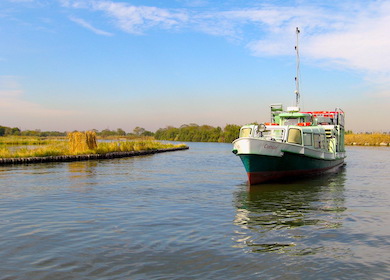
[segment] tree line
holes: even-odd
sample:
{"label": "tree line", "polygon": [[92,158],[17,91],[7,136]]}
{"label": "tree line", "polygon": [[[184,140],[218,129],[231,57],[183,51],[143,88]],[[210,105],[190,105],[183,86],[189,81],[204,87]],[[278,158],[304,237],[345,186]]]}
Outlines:
{"label": "tree line", "polygon": [[17,127],[13,128],[4,126],[0,126],[0,136],[15,135],[21,135],[21,130],[18,128]]}
{"label": "tree line", "polygon": [[[227,124],[223,129],[220,127],[215,127],[208,125],[200,125],[193,123],[189,124],[185,124],[177,128],[169,125],[168,127],[159,129],[154,133],[138,126],[129,133],[120,128],[115,130],[105,129],[100,131],[93,129],[97,136],[105,137],[126,136],[151,136],[158,140],[184,141],[189,142],[231,142],[237,138],[239,134],[240,126],[232,124]],[[66,136],[68,132],[32,130],[25,130],[23,131],[18,128],[12,128],[4,126],[0,126],[0,136],[33,136],[37,137],[60,136]]]}
{"label": "tree line", "polygon": [[239,134],[240,126],[232,124],[227,124],[223,129],[220,127],[215,127],[207,125],[201,125],[201,126],[192,123],[183,125],[178,128],[170,126],[163,128],[158,129],[155,133],[154,137],[159,140],[183,141],[194,142],[231,142],[237,138]]}
{"label": "tree line", "polygon": [[[42,131],[38,129],[34,130],[23,130],[23,131],[16,127],[13,128],[4,126],[0,126],[0,136],[33,136],[37,137],[60,136],[67,136],[68,132],[52,131]],[[117,136],[153,136],[154,134],[153,132],[145,130],[146,129],[139,127],[135,127],[132,133],[126,133],[123,129],[119,128],[115,130],[105,129],[100,131],[96,129],[92,129],[97,135],[102,137]]]}

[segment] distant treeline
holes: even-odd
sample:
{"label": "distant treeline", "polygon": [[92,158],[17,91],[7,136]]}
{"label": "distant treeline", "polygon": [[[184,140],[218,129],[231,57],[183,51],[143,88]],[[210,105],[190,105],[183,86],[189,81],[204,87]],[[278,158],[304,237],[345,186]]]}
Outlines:
{"label": "distant treeline", "polygon": [[[36,130],[23,130],[23,131],[16,127],[14,128],[4,126],[0,126],[0,136],[30,136],[41,137],[58,136],[56,137],[67,136],[68,132],[50,131],[42,131],[38,129]],[[101,131],[95,130],[97,129],[92,129],[97,135],[102,137],[119,136],[153,136],[154,134],[153,132],[145,130],[145,129],[140,127],[136,127],[132,133],[126,133],[123,129],[119,128],[114,130],[105,129]]]}
{"label": "distant treeline", "polygon": [[14,128],[6,127],[4,126],[0,126],[0,136],[17,135],[21,135],[21,133],[20,129],[16,127]]}
{"label": "distant treeline", "polygon": [[[129,133],[120,128],[113,130],[105,129],[100,131],[93,129],[97,136],[104,137],[109,137],[132,136],[136,137],[141,136],[152,136],[159,140],[185,141],[188,142],[231,142],[235,139],[238,138],[240,126],[232,124],[226,125],[223,129],[220,127],[215,127],[207,125],[200,125],[192,123],[190,124],[184,124],[178,128],[170,126],[158,129],[155,133],[148,131],[141,127],[137,127],[133,129],[133,132]],[[13,128],[2,126],[0,126],[0,136],[27,136],[44,137],[57,136],[55,137],[67,136],[67,132],[32,130],[25,130],[23,131],[18,128]]]}
{"label": "distant treeline", "polygon": [[39,130],[25,130],[23,131],[16,127],[13,128],[4,126],[0,126],[0,136],[34,136],[38,137],[57,136],[66,136],[66,132],[50,131],[45,131],[43,132]]}
{"label": "distant treeline", "polygon": [[[101,131],[93,129],[97,136],[104,138],[110,138],[125,137],[130,139],[148,136],[149,137],[153,137],[158,140],[184,141],[189,142],[224,142],[229,143],[238,138],[239,134],[240,126],[233,124],[227,124],[224,128],[207,125],[199,125],[194,123],[182,125],[178,128],[171,126],[159,129],[155,132],[148,131],[141,127],[134,128],[132,132],[128,133],[120,128],[113,130],[105,129]],[[354,134],[351,130],[347,130],[345,140],[346,145],[390,145],[390,132],[374,133],[365,132],[365,133]],[[13,128],[4,126],[0,126],[0,136],[23,136],[46,137],[66,137],[69,132],[32,130],[22,130],[16,127]]]}
{"label": "distant treeline", "polygon": [[170,126],[165,128],[160,128],[155,132],[154,137],[159,140],[185,141],[192,142],[231,142],[237,138],[239,134],[240,126],[232,124],[227,124],[223,129],[220,127],[215,127],[207,125],[185,124],[178,128]]}

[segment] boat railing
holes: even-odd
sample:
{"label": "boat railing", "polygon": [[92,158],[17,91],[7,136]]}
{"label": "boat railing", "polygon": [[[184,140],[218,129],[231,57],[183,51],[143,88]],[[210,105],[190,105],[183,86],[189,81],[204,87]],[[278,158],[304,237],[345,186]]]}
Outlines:
{"label": "boat railing", "polygon": [[262,138],[266,140],[273,141],[283,142],[285,138],[285,129],[278,128],[276,129],[269,129],[263,132],[258,132],[258,133],[257,137]]}

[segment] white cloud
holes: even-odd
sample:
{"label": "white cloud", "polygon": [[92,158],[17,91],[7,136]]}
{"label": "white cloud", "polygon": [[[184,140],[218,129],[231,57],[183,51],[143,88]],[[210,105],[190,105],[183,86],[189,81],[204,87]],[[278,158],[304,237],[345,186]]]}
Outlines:
{"label": "white cloud", "polygon": [[[390,24],[390,1],[375,1],[368,5],[356,6],[354,8],[348,7],[351,11],[343,10],[337,10],[333,11],[308,8],[292,9],[288,12],[275,8],[273,13],[275,20],[271,22],[262,21],[269,29],[265,34],[265,38],[257,41],[252,41],[247,45],[257,56],[293,54],[293,50],[288,42],[293,42],[293,38],[295,26],[299,26],[303,32],[301,38],[301,49],[305,56],[315,61],[323,63],[329,66],[335,66],[358,71],[365,73],[368,79],[373,80],[374,76],[380,75],[382,83],[386,79],[390,83],[390,36],[388,36],[388,28]],[[253,15],[249,13],[246,17],[254,19]]]}
{"label": "white cloud", "polygon": [[179,26],[188,20],[188,15],[186,11],[182,10],[174,10],[145,6],[135,6],[123,2],[105,1],[96,1],[66,0],[60,0],[60,3],[65,7],[83,9],[89,9],[92,11],[102,12],[110,17],[120,29],[126,32],[136,34],[141,34],[148,29],[157,26],[166,29],[174,28],[175,26]]}
{"label": "white cloud", "polygon": [[[174,9],[131,5],[124,2],[117,2],[106,0],[60,0],[64,7],[81,8],[105,14],[123,31],[134,34],[142,34],[151,28],[194,30],[206,33],[215,36],[222,36],[239,40],[247,46],[255,56],[267,56],[294,55],[292,46],[295,42],[295,26],[301,27],[301,49],[305,57],[311,59],[314,63],[345,68],[365,73],[368,80],[375,80],[375,76],[381,76],[380,80],[389,82],[390,76],[390,37],[387,30],[390,25],[390,2],[378,0],[367,3],[363,2],[350,1],[331,5],[313,5],[309,2],[301,1],[299,5],[289,6],[264,5],[245,9],[199,11],[186,9]],[[105,32],[94,28],[84,21],[76,20],[79,24],[96,32]]]}
{"label": "white cloud", "polygon": [[[342,65],[349,68],[370,71],[388,71],[390,66],[390,36],[388,36],[388,29],[390,25],[390,15],[384,15],[378,18],[357,18],[356,23],[351,24],[342,29],[325,34],[320,34],[309,38],[307,50],[312,57],[326,59],[333,63]],[[387,13],[390,14],[390,5],[387,10]]]}
{"label": "white cloud", "polygon": [[62,6],[70,8],[88,8],[88,1],[78,0],[58,0]]}
{"label": "white cloud", "polygon": [[138,6],[134,6],[123,3],[116,3],[109,1],[94,1],[91,6],[95,10],[104,12],[114,19],[119,27],[123,30],[130,33],[141,33],[145,30],[154,26],[159,26],[163,28],[168,29],[178,25],[184,22],[188,19],[188,15],[185,12],[158,8],[156,7]]}
{"label": "white cloud", "polygon": [[70,17],[71,20],[76,23],[90,30],[96,34],[100,35],[109,36],[113,36],[113,34],[96,28],[94,27],[90,24],[84,20],[79,18],[74,17]]}

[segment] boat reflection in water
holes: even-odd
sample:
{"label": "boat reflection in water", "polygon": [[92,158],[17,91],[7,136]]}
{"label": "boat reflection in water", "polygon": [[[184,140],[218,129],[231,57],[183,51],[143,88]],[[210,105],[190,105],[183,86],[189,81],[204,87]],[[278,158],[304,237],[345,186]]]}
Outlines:
{"label": "boat reflection in water", "polygon": [[234,202],[237,209],[237,213],[234,222],[238,227],[235,233],[235,240],[238,246],[250,252],[273,252],[297,255],[315,254],[320,251],[334,255],[343,254],[347,252],[340,252],[334,242],[342,234],[340,230],[344,216],[343,212],[346,210],[344,192],[345,170],[341,169],[339,173],[310,179],[297,181],[293,183],[275,184],[267,184],[249,187],[243,186],[235,193]]}

